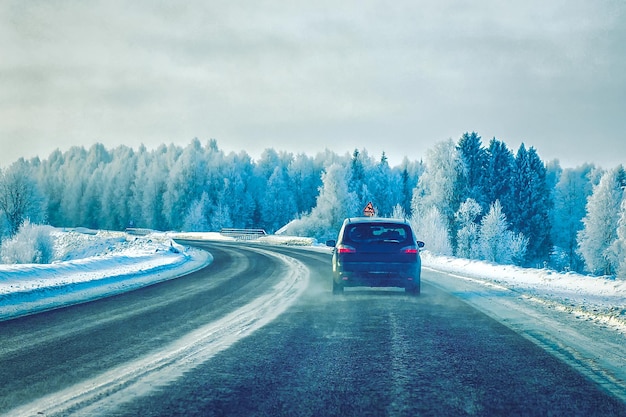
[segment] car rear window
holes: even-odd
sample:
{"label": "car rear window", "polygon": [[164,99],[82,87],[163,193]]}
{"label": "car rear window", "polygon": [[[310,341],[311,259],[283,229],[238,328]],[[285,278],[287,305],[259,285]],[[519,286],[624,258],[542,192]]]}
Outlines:
{"label": "car rear window", "polygon": [[344,240],[359,243],[367,243],[380,241],[381,242],[404,242],[410,239],[410,231],[408,226],[396,224],[361,224],[348,225],[345,229],[344,236]]}

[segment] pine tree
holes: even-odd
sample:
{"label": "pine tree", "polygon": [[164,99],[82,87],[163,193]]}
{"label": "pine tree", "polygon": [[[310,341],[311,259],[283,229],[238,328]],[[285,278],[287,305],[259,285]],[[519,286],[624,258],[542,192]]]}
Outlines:
{"label": "pine tree", "polygon": [[546,178],[546,168],[533,147],[526,149],[523,143],[519,149],[515,159],[515,166],[513,171],[512,184],[514,209],[509,213],[511,229],[529,238],[526,261],[527,265],[538,265],[548,261],[551,248],[550,232],[551,228],[549,215],[552,207],[551,192],[547,187]]}
{"label": "pine tree", "polygon": [[485,201],[488,207],[483,207],[484,211],[498,199],[505,214],[510,215],[514,208],[512,194],[512,174],[515,160],[513,155],[504,142],[499,141],[493,137],[485,154],[487,159],[485,174],[485,185],[483,190],[485,194]]}
{"label": "pine tree", "polygon": [[485,192],[484,192],[486,177],[488,156],[486,151],[482,146],[481,139],[476,132],[462,134],[457,147],[464,167],[462,176],[459,181],[462,181],[462,192],[466,198],[470,198],[480,204],[483,209],[486,209],[488,203],[485,198]]}

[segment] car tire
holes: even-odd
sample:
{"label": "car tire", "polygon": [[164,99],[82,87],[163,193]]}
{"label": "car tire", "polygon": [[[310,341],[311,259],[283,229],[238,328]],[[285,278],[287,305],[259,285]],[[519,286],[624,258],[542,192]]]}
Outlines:
{"label": "car tire", "polygon": [[417,296],[420,295],[420,286],[419,284],[417,285],[410,286],[405,288],[405,292],[413,296]]}
{"label": "car tire", "polygon": [[344,287],[341,285],[336,283],[335,279],[333,277],[332,282],[332,293],[335,294],[341,294],[343,293]]}

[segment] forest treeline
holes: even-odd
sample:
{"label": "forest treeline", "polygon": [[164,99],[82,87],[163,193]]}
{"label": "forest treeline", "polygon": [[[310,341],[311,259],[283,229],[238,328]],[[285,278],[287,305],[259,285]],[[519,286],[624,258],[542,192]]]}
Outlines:
{"label": "forest treeline", "polygon": [[244,151],[225,153],[214,139],[204,143],[195,138],[186,146],[166,145],[150,150],[143,146],[136,150],[126,146],[109,149],[101,144],[55,151],[45,159],[19,160],[0,172],[0,229],[3,245],[18,235],[23,225],[48,224],[57,227],[83,227],[94,229],[123,230],[128,227],[183,231],[218,231],[224,227],[263,228],[267,231],[314,237],[321,241],[335,237],[344,217],[361,215],[366,203],[372,202],[379,217],[404,217],[412,222],[420,239],[435,253],[488,261],[626,277],[626,174],[622,165],[607,171],[591,164],[563,169],[557,161],[543,162],[533,147],[528,148],[523,144],[514,152],[504,142],[493,138],[486,145],[476,132],[467,132],[458,139],[439,142],[419,161],[403,160],[398,166],[390,166],[386,155],[372,156],[365,149],[339,154],[326,150],[313,156],[266,149],[256,161]]}

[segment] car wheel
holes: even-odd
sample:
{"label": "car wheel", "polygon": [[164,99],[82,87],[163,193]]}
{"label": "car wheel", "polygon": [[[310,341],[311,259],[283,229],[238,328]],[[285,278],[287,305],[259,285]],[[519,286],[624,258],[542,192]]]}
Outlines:
{"label": "car wheel", "polygon": [[333,277],[332,282],[332,293],[335,294],[339,294],[343,293],[344,287],[341,285],[336,283],[335,279]]}
{"label": "car wheel", "polygon": [[420,294],[420,286],[419,284],[417,285],[410,286],[405,288],[405,292],[411,295],[416,296]]}

